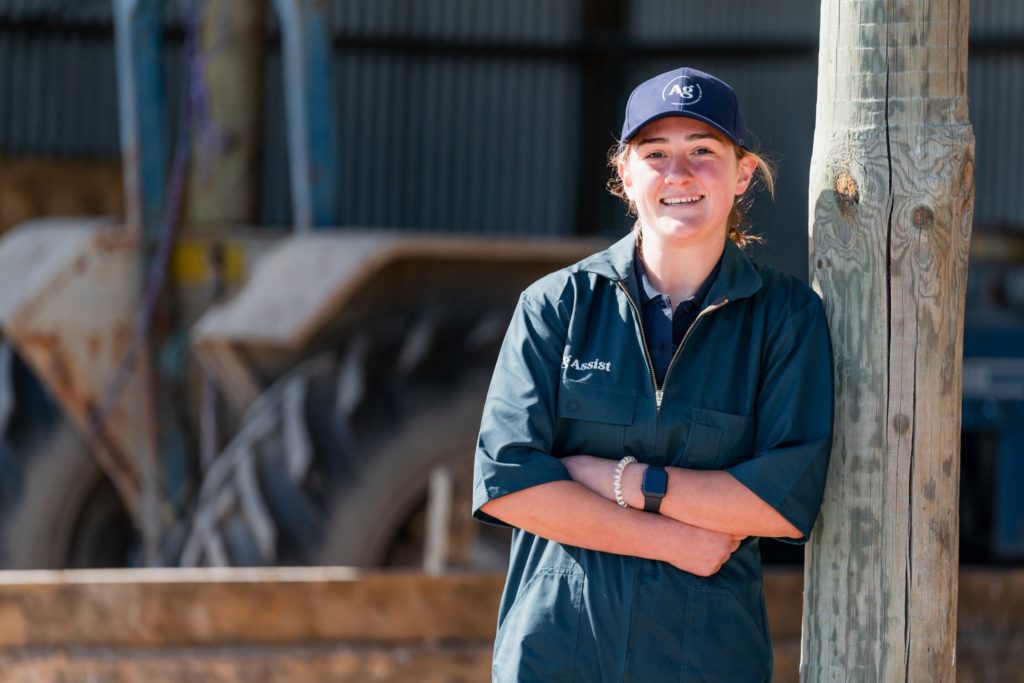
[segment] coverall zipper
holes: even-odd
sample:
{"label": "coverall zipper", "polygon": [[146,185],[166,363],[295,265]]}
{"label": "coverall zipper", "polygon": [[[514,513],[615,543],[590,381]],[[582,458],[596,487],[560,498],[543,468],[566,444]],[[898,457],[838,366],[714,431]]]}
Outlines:
{"label": "coverall zipper", "polygon": [[643,326],[642,317],[638,307],[624,283],[620,279],[617,283],[625,295],[634,313],[640,333],[644,354],[654,390],[656,403],[656,413],[660,415],[664,392],[669,376],[676,362],[692,331],[702,317],[723,307],[729,303],[728,296],[718,302],[701,310],[694,320],[687,329],[680,343],[676,348],[668,366],[660,388],[658,386]]}

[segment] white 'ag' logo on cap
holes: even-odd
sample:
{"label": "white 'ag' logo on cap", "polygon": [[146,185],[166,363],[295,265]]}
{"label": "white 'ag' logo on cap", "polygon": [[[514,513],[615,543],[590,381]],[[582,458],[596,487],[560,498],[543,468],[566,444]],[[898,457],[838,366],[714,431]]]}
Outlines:
{"label": "white 'ag' logo on cap", "polygon": [[695,104],[701,99],[702,91],[698,83],[687,76],[678,76],[667,83],[663,89],[662,96],[663,100],[677,106],[687,106]]}

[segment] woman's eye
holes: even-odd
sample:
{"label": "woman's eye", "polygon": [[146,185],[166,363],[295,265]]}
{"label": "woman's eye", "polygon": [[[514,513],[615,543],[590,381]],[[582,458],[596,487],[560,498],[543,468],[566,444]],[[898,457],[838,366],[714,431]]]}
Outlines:
{"label": "woman's eye", "polygon": [[712,150],[706,147],[702,147],[695,149],[694,153],[697,155],[702,155],[713,154]]}
{"label": "woman's eye", "polygon": [[654,151],[647,154],[644,158],[651,159],[657,159],[664,158],[664,153],[659,151]]}

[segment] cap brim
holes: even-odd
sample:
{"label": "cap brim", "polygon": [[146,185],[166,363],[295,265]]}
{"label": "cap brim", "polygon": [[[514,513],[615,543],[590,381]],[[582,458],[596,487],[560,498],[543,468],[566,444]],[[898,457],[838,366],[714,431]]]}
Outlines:
{"label": "cap brim", "polygon": [[669,112],[661,112],[645,120],[633,128],[633,133],[620,142],[624,144],[632,140],[641,129],[647,125],[659,119],[670,117],[680,117],[689,118],[700,121],[712,127],[722,133],[729,140],[741,148],[748,149],[745,141],[736,138],[727,130],[717,123],[706,117],[692,112],[684,111],[671,111]]}

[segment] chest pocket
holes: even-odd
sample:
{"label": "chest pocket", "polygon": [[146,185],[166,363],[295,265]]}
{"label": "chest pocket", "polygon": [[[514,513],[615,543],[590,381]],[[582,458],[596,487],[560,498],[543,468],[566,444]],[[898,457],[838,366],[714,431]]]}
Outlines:
{"label": "chest pocket", "polygon": [[755,421],[752,416],[744,416],[705,409],[694,409],[692,414],[690,428],[684,456],[687,466],[702,469],[723,469],[750,459],[753,455]]}
{"label": "chest pocket", "polygon": [[586,382],[572,381],[563,381],[559,388],[557,409],[559,418],[556,445],[557,454],[566,455],[582,453],[617,458],[622,456],[625,428],[633,424],[636,400],[636,391],[611,387],[592,385]]}

